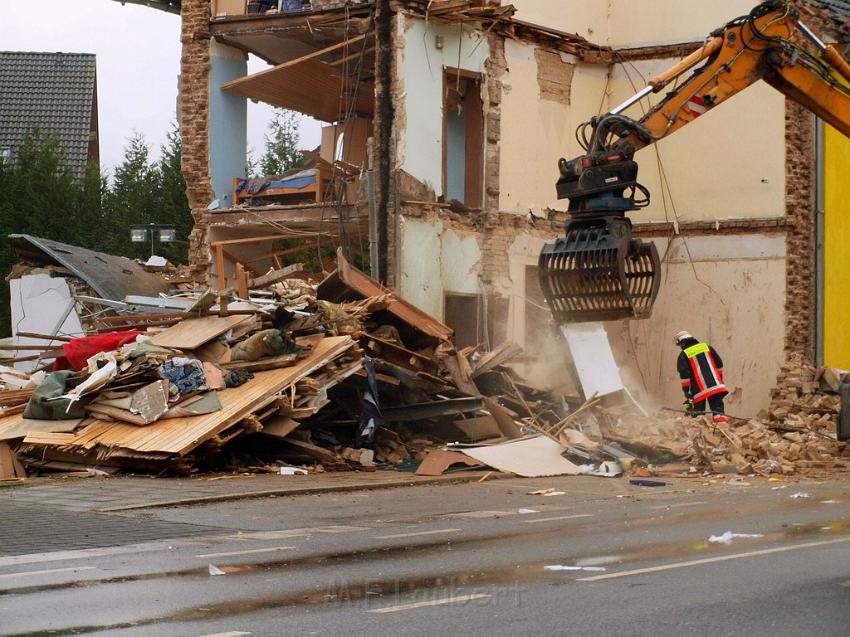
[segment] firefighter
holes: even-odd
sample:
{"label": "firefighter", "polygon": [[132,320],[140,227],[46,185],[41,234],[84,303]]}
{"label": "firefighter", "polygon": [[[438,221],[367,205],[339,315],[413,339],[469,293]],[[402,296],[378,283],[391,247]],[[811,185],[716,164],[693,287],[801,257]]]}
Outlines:
{"label": "firefighter", "polygon": [[729,419],[724,413],[723,398],[729,393],[723,381],[723,361],[714,348],[707,344],[699,341],[686,331],[682,331],[675,336],[674,343],[682,348],[677,363],[677,368],[686,400],[684,402],[685,411],[690,415],[697,416],[705,413],[707,401],[715,423],[726,423]]}

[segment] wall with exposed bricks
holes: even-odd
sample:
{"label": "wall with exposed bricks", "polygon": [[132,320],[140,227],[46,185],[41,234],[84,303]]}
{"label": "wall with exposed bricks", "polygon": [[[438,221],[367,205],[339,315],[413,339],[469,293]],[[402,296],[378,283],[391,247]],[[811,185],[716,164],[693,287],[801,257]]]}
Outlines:
{"label": "wall with exposed bricks", "polygon": [[178,120],[182,137],[182,171],[187,183],[187,195],[195,222],[195,227],[189,237],[189,256],[193,274],[199,277],[206,276],[209,263],[209,255],[205,240],[206,228],[203,222],[203,216],[207,206],[214,198],[211,182],[209,159],[209,81],[211,65],[210,4],[208,0],[183,0],[181,11],[182,23],[181,34],[182,50],[178,105]]}

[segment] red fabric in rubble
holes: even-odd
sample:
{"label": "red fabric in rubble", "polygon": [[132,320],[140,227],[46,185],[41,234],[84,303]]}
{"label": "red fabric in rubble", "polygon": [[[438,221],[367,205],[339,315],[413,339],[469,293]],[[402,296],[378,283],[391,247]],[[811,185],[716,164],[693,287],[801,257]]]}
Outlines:
{"label": "red fabric in rubble", "polygon": [[69,342],[62,345],[65,356],[55,360],[54,370],[64,369],[69,366],[76,370],[80,370],[86,367],[89,358],[99,353],[116,350],[126,343],[134,342],[137,336],[144,332],[138,331],[129,331],[103,334],[73,339]]}

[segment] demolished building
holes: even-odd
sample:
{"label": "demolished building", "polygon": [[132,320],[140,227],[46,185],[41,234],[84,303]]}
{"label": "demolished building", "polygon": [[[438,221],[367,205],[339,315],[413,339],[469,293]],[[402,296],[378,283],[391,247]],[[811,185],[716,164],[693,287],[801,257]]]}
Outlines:
{"label": "demolished building", "polygon": [[[184,172],[196,226],[190,240],[193,273],[223,288],[237,285],[239,277],[277,267],[294,242],[331,246],[366,242],[369,216],[374,220],[373,273],[399,294],[455,329],[457,345],[517,341],[534,358],[553,364],[543,375],[557,378],[560,354],[552,346],[536,269],[540,247],[560,234],[566,205],[556,200],[557,159],[582,154],[573,134],[578,124],[613,107],[645,85],[646,80],[700,46],[706,33],[752,8],[753,0],[718,3],[654,0],[637,13],[632,3],[618,0],[501,3],[461,0],[316,0],[271,7],[271,3],[184,0],[159,4],[171,9],[180,4],[183,49],[179,104]],[[684,327],[729,352],[730,412],[749,417],[765,406],[783,363],[792,353],[836,367],[850,368],[850,344],[841,332],[848,301],[842,291],[847,227],[845,184],[836,166],[846,165],[850,143],[766,85],[755,85],[715,113],[638,155],[644,182],[655,196],[652,206],[632,216],[637,237],[654,241],[663,257],[664,283],[652,319],[606,325],[620,364],[659,404],[679,404],[670,336]],[[253,182],[245,179],[246,105],[248,98],[295,110],[324,122],[322,149],[305,172]],[[840,41],[849,37],[835,17],[841,6],[801,3],[811,24]],[[263,58],[271,68],[248,75],[247,54]]]}

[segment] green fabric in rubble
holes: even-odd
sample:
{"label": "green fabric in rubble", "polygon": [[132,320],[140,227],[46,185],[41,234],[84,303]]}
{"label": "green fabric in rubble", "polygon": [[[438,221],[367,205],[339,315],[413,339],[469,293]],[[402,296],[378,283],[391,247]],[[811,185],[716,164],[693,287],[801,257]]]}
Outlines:
{"label": "green fabric in rubble", "polygon": [[23,415],[24,419],[58,420],[77,419],[87,416],[82,401],[71,401],[66,398],[57,398],[67,393],[67,379],[75,374],[73,370],[63,370],[48,374],[40,386],[36,389],[28,402]]}

